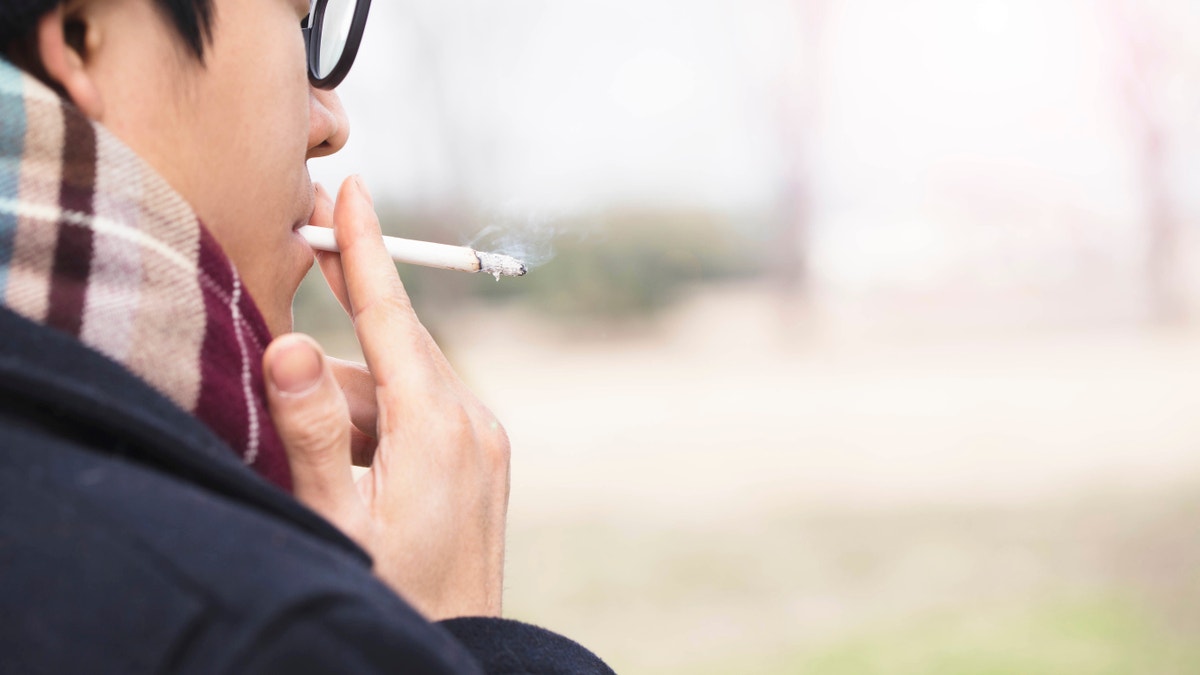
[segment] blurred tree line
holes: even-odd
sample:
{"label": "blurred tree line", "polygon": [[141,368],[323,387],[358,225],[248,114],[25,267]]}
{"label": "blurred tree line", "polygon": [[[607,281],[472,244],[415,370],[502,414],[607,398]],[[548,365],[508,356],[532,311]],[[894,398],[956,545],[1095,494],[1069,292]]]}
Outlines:
{"label": "blurred tree line", "polygon": [[[765,273],[773,257],[769,254],[770,229],[753,217],[741,218],[703,210],[628,208],[555,221],[553,238],[535,243],[550,253],[524,277],[495,280],[491,276],[448,271],[401,264],[398,269],[416,308],[428,323],[472,303],[517,304],[553,322],[570,324],[592,322],[634,322],[648,320],[680,299],[689,287],[705,283],[749,278]],[[384,203],[378,210],[384,234],[454,244],[466,244],[460,230],[463,222],[486,222],[483,216],[467,216],[461,212],[422,213]],[[316,317],[337,318],[336,306],[314,268],[296,297],[296,310],[311,325]],[[505,246],[489,247],[490,237],[475,245],[481,250],[521,254]],[[514,226],[515,233],[498,239],[521,240],[521,226]],[[551,237],[543,233],[527,237]]]}

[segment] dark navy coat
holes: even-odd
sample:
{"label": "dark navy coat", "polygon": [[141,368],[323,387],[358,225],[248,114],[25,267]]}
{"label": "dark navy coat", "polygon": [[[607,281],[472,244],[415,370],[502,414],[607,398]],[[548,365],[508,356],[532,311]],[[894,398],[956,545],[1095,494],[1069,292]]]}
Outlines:
{"label": "dark navy coat", "polygon": [[498,619],[466,619],[430,624],[372,575],[369,556],[326,521],[246,468],[206,427],[118,365],[68,337],[0,308],[0,674],[255,673],[611,673],[592,653],[565,638],[530,625]]}

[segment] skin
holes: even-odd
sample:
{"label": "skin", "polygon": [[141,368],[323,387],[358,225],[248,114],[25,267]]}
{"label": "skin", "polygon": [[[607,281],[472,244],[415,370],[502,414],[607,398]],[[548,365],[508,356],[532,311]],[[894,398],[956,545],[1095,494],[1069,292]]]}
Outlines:
{"label": "skin", "polygon": [[291,304],[295,290],[314,260],[311,251],[293,229],[308,222],[315,199],[305,160],[334,153],[346,143],[349,126],[336,94],[309,87],[299,23],[309,9],[307,0],[256,2],[217,1],[214,37],[202,64],[186,51],[166,19],[150,0],[91,0],[67,4],[65,15],[88,26],[82,66],[92,85],[81,107],[128,144],[186,198],[232,260],[276,336],[292,329]]}
{"label": "skin", "polygon": [[[396,269],[383,248],[378,220],[367,188],[356,177],[345,181],[336,200],[310,180],[306,160],[334,153],[344,145],[350,128],[336,94],[309,86],[299,23],[309,10],[308,0],[216,0],[213,38],[202,64],[188,53],[171,25],[150,0],[76,0],[42,17],[37,26],[37,51],[45,76],[91,118],[106,126],[158,171],[192,206],[234,263],[276,337],[264,356],[269,409],[289,455],[297,497],[339,526],[373,554],[376,574],[431,619],[500,615],[510,444],[498,421],[462,383],[414,313]],[[350,364],[327,358],[313,338],[290,333],[292,298],[315,257],[295,228],[307,223],[334,228],[342,254],[321,254],[321,268],[332,290],[352,318],[367,364]],[[352,460],[371,468],[356,482],[351,475]],[[67,27],[82,29],[82,41],[66,41]]]}

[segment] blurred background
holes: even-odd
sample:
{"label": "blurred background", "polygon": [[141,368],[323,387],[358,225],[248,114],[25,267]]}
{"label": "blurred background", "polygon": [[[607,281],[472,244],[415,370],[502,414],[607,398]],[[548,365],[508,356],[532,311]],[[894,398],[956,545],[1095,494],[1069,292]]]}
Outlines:
{"label": "blurred background", "polygon": [[[343,153],[311,163],[314,177],[333,188],[350,172],[365,175],[389,234],[468,244],[525,257],[535,267],[526,278],[502,279],[401,267],[416,307],[462,375],[505,424],[514,445],[506,613],[572,635],[625,673],[1200,673],[1200,265],[1200,3],[1182,0],[376,0],[355,69],[340,90],[354,129]],[[297,324],[344,357],[358,353],[349,325],[314,270],[297,301]]]}

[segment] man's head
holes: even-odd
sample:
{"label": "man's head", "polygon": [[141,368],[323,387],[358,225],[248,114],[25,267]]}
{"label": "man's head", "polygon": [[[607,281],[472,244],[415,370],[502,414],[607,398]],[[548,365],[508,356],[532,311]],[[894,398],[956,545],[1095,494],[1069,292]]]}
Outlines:
{"label": "man's head", "polygon": [[291,298],[312,261],[312,252],[294,228],[307,222],[313,208],[313,192],[306,165],[307,159],[337,152],[346,142],[349,126],[336,95],[310,85],[301,21],[310,12],[309,0],[68,0],[0,0],[2,17],[24,26],[24,33],[8,41],[7,54],[25,68],[43,78],[91,118],[104,125],[158,171],[189,202],[231,258],[275,335],[291,330]]}

